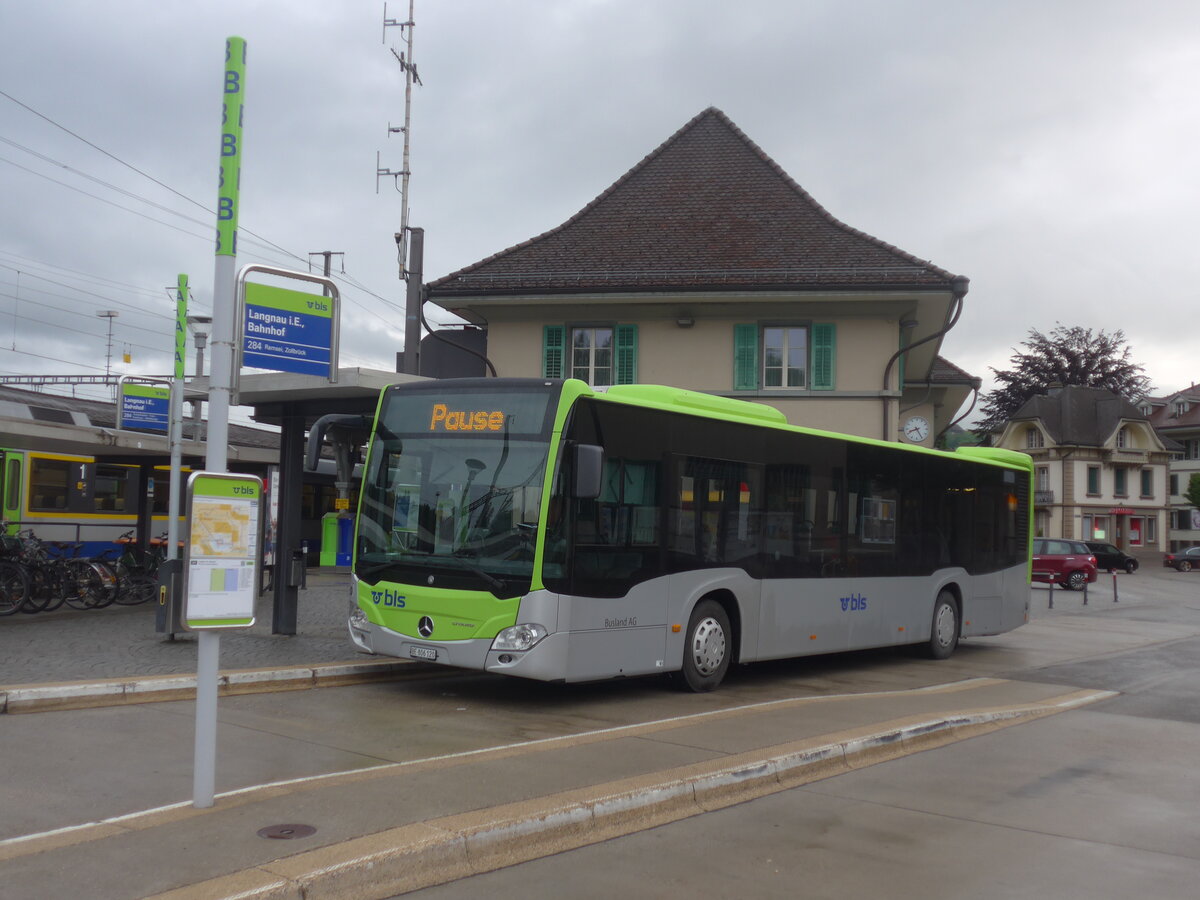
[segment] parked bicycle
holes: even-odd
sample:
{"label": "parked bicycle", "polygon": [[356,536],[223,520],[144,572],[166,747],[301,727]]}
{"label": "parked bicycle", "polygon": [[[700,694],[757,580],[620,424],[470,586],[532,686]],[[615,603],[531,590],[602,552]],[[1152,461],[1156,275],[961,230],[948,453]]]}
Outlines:
{"label": "parked bicycle", "polygon": [[149,601],[155,596],[157,589],[158,568],[166,554],[166,536],[151,539],[149,550],[140,548],[132,530],[119,537],[116,542],[123,548],[114,564],[119,586],[115,602],[122,605],[135,605]]}

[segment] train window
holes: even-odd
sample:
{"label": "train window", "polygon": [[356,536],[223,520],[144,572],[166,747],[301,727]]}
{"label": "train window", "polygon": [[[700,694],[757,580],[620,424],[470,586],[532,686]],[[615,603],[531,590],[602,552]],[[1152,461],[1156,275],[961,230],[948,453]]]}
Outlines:
{"label": "train window", "polygon": [[15,458],[8,460],[4,507],[11,510],[16,510],[19,505],[20,479],[21,469],[20,460]]}
{"label": "train window", "polygon": [[62,510],[67,509],[70,470],[72,463],[66,460],[60,460],[34,457],[30,460],[31,470],[31,495],[29,499],[29,509],[45,511]]}
{"label": "train window", "polygon": [[95,512],[124,512],[126,508],[126,498],[130,469],[124,466],[96,464],[93,499]]}

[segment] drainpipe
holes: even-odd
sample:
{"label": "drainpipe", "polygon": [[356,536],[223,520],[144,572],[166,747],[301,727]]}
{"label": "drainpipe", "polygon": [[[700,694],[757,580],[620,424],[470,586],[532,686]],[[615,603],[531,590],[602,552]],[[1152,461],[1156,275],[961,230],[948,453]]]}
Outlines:
{"label": "drainpipe", "polygon": [[[952,310],[946,323],[940,330],[896,351],[889,359],[884,369],[882,388],[885,395],[889,388],[892,368],[900,357],[915,348],[929,342],[942,338],[957,322],[963,309],[963,299],[969,289],[969,278],[959,275],[951,278]],[[883,427],[882,440],[891,441],[889,398],[882,396],[882,421]]]}

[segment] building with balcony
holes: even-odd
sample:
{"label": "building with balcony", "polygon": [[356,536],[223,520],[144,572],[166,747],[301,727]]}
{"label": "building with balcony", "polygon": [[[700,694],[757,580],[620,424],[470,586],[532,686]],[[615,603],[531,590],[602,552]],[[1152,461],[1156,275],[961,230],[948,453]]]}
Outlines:
{"label": "building with balcony", "polygon": [[1176,550],[1200,543],[1200,511],[1185,499],[1191,477],[1200,473],[1200,385],[1191,385],[1181,391],[1161,398],[1146,398],[1140,406],[1171,452],[1168,477],[1169,510],[1167,550]]}
{"label": "building with balcony", "polygon": [[1027,401],[1006,424],[993,444],[1031,454],[1035,465],[1035,534],[1039,536],[1108,541],[1128,551],[1166,549],[1168,512],[1168,449],[1152,425],[1149,416],[1129,401],[1107,390],[1070,386],[1054,388]]}

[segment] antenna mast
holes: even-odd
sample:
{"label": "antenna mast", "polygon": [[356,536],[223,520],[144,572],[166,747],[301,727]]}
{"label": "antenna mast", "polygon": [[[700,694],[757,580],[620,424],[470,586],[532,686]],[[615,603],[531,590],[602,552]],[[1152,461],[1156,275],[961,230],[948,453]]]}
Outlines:
{"label": "antenna mast", "polygon": [[389,19],[387,13],[387,4],[384,5],[383,42],[386,43],[387,29],[391,27],[399,27],[406,47],[406,51],[398,53],[394,47],[390,51],[401,66],[405,79],[404,125],[398,126],[388,125],[388,134],[403,133],[403,148],[402,169],[397,172],[379,167],[379,156],[377,152],[377,194],[379,178],[383,176],[392,176],[401,194],[401,230],[395,235],[397,246],[400,279],[408,281],[410,273],[407,266],[407,250],[409,238],[409,223],[410,134],[412,91],[413,83],[422,84],[413,59],[414,1],[409,0],[407,20]]}

